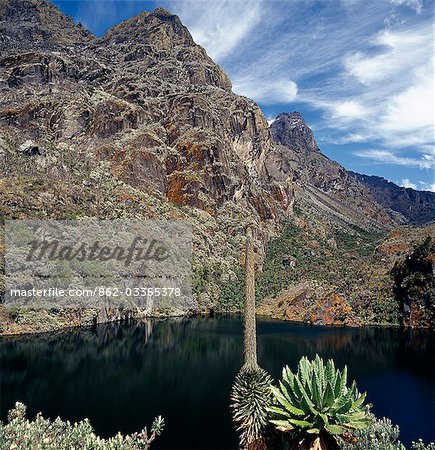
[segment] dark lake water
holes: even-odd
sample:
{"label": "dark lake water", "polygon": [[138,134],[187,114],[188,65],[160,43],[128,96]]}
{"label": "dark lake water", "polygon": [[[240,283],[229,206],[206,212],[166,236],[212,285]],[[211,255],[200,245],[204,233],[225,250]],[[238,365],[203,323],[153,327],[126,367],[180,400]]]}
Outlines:
{"label": "dark lake water", "polygon": [[[137,431],[159,414],[166,418],[166,429],[152,448],[169,449],[222,449],[237,448],[237,438],[232,425],[228,407],[231,383],[242,362],[242,321],[236,318],[201,318],[177,320],[151,321],[139,324],[112,324],[99,326],[94,329],[78,329],[44,335],[0,340],[1,358],[1,419],[5,420],[7,412],[17,400],[25,403],[31,416],[40,411],[47,417],[60,417],[74,421],[89,417],[98,435],[110,436],[119,431],[126,433]],[[401,427],[402,439],[406,444],[419,437],[435,440],[435,334],[380,328],[355,329],[319,328],[268,320],[258,320],[259,362],[277,379],[283,365],[288,364],[294,368],[302,355],[314,357],[316,353],[325,358],[333,357],[339,367],[348,364],[351,379],[356,379],[359,389],[368,391],[368,401],[374,404],[374,412],[379,416],[388,416]]]}

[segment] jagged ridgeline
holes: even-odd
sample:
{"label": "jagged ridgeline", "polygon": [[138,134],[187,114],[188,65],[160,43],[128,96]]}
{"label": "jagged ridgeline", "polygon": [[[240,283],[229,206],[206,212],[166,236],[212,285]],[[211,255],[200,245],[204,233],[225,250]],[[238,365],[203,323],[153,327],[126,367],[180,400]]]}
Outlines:
{"label": "jagged ridgeline", "polygon": [[295,201],[321,228],[340,227],[346,230],[385,231],[396,222],[375,200],[367,188],[337,164],[321,154],[311,132],[299,114],[280,115],[271,129],[255,101],[233,94],[229,77],[194,40],[178,17],[161,8],[140,14],[112,28],[100,39],[65,16],[47,0],[0,0],[0,160],[2,164],[0,199],[0,214],[3,219],[43,218],[64,219],[87,218],[162,218],[191,220],[194,232],[195,287],[199,309],[219,304],[220,283],[235,277],[240,261],[244,230],[247,224],[254,224],[256,245],[261,253],[271,237],[279,235],[283,222],[292,219]]}

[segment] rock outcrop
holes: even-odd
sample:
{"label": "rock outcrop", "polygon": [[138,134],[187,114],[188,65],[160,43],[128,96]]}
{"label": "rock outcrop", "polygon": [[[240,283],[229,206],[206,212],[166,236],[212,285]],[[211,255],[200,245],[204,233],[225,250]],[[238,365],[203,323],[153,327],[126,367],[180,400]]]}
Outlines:
{"label": "rock outcrop", "polygon": [[407,252],[405,257],[396,263],[390,273],[394,278],[396,294],[400,302],[402,313],[402,324],[406,327],[417,328],[422,327],[435,330],[435,242],[433,237],[427,237],[424,241],[414,246],[411,250]]}
{"label": "rock outcrop", "polygon": [[320,152],[312,131],[307,125],[301,114],[298,112],[292,112],[290,113],[282,113],[278,115],[271,125],[271,134],[273,139],[277,142],[296,151],[302,152],[311,151]]}

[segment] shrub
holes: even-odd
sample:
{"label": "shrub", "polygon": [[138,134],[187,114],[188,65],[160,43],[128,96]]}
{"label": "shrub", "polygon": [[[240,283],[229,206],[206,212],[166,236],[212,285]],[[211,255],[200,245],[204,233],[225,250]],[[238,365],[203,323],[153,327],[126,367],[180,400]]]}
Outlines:
{"label": "shrub", "polygon": [[351,439],[341,441],[340,444],[342,450],[371,450],[375,449],[382,450],[405,450],[405,447],[400,443],[399,438],[400,431],[398,426],[393,425],[391,421],[386,418],[380,419],[376,419],[374,415],[370,414],[373,423],[368,427],[364,429],[358,429],[352,431]]}
{"label": "shrub", "polygon": [[350,387],[347,386],[347,367],[341,372],[335,369],[334,362],[330,359],[325,366],[322,359],[317,355],[314,361],[310,361],[305,357],[300,360],[297,374],[293,373],[287,365],[283,370],[282,379],[279,383],[279,387],[272,387],[274,405],[268,408],[271,416],[270,422],[280,431],[284,433],[291,445],[310,448],[339,448],[336,438],[345,435],[351,430],[369,427],[372,422],[367,406],[363,406],[366,395],[358,392],[354,381]]}
{"label": "shrub", "polygon": [[423,440],[419,439],[420,440],[416,442],[412,442],[411,450],[435,450],[435,443],[432,442],[427,445],[424,444]]}
{"label": "shrub", "polygon": [[148,450],[156,437],[160,435],[164,427],[164,420],[159,416],[153,422],[150,432],[145,428],[140,432],[124,436],[119,433],[112,438],[104,439],[96,436],[88,419],[72,424],[68,421],[64,422],[59,418],[53,421],[46,419],[39,413],[32,423],[25,418],[26,408],[22,403],[17,402],[14,409],[9,411],[7,424],[0,423],[0,437],[1,447],[10,450],[34,449],[63,450],[79,449],[84,450]]}

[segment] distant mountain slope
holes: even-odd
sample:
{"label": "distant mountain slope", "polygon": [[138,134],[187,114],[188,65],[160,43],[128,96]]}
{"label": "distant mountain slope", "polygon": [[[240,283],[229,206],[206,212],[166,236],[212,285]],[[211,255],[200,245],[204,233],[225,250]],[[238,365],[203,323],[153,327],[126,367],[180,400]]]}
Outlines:
{"label": "distant mountain slope", "polygon": [[321,224],[328,226],[337,226],[354,229],[358,228],[368,230],[388,228],[394,225],[395,221],[374,198],[367,187],[350,175],[346,169],[336,162],[331,160],[321,153],[312,132],[299,112],[280,113],[270,127],[271,135],[276,145],[273,150],[267,155],[266,164],[269,174],[280,182],[288,179],[292,182],[295,192],[295,202],[308,212],[312,219],[316,218]]}
{"label": "distant mountain slope", "polygon": [[393,183],[388,181],[382,177],[365,175],[353,172],[349,172],[353,177],[368,187],[374,197],[378,203],[387,208],[400,213],[406,218],[409,224],[417,225],[421,225],[435,221],[435,193],[428,191],[419,191],[409,188],[400,187]]}

